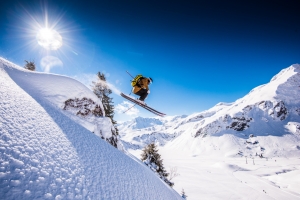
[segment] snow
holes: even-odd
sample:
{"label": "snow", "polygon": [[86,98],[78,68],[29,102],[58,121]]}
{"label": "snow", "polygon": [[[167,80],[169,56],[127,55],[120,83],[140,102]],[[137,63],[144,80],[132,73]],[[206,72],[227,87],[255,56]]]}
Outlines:
{"label": "snow", "polygon": [[[119,150],[113,147],[101,138],[109,138],[113,129],[110,119],[91,115],[79,116],[75,108],[64,109],[66,100],[87,98],[96,103],[87,107],[92,110],[97,103],[103,112],[103,106],[97,97],[86,86],[69,77],[47,73],[33,72],[23,69],[0,57],[0,193],[1,199],[181,199],[179,193],[184,189],[188,199],[300,199],[300,65],[296,64],[284,69],[272,78],[270,82],[255,88],[245,96],[231,103],[220,103],[210,109],[190,115],[145,118],[139,117],[131,121],[118,125],[122,141],[128,152],[118,145]],[[139,161],[142,147],[152,142],[157,143],[167,172],[175,168],[180,175],[171,179],[175,184],[173,190],[150,170],[146,165]]]}
{"label": "snow", "polygon": [[[170,172],[171,168],[177,167],[179,176],[171,180],[175,183],[174,188],[179,194],[184,189],[189,200],[194,199],[300,199],[300,88],[300,64],[296,64],[284,69],[272,78],[270,82],[255,88],[246,95],[232,103],[219,103],[210,109],[187,116],[167,116],[163,118],[150,118],[128,121],[118,126],[121,138],[129,152],[140,159],[141,149],[150,142],[154,142],[159,145],[159,152],[162,157],[165,168]],[[159,119],[161,123],[153,123]]]}
{"label": "snow", "polygon": [[69,99],[87,97],[99,104],[103,110],[102,105],[92,91],[79,82],[69,77],[46,73],[32,72],[19,67],[0,57],[0,134],[0,193],[1,199],[181,199],[180,195],[171,188],[155,175],[150,169],[137,159],[130,155],[118,150],[100,138],[98,134],[101,130],[102,135],[109,136],[111,131],[112,125],[108,118],[87,116],[87,118],[81,117],[68,110],[63,110],[64,102]]}

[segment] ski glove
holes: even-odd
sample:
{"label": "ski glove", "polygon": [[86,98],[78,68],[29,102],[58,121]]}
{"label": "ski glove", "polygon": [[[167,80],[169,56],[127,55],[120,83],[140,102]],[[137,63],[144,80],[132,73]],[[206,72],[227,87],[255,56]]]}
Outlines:
{"label": "ski glove", "polygon": [[147,93],[150,94],[150,90],[148,90]]}

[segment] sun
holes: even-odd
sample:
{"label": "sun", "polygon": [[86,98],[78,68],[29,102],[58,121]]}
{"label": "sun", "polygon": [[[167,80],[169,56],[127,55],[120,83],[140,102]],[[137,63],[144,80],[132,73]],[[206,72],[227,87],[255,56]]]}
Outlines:
{"label": "sun", "polygon": [[55,50],[59,49],[62,45],[62,38],[60,34],[56,31],[52,29],[44,28],[39,30],[36,36],[36,38],[38,42],[38,44],[48,50]]}

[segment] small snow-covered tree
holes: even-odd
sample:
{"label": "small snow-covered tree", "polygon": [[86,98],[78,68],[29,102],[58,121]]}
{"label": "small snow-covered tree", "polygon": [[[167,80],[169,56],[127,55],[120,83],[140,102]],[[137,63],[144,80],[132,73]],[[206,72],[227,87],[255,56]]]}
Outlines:
{"label": "small snow-covered tree", "polygon": [[162,161],[161,156],[158,152],[157,147],[154,143],[151,143],[144,148],[142,154],[141,153],[142,158],[141,159],[148,167],[159,175],[161,179],[163,179],[166,183],[172,187],[175,184],[170,181],[167,178],[169,174],[170,173],[167,173],[163,165]]}
{"label": "small snow-covered tree", "polygon": [[118,130],[116,126],[117,122],[114,119],[114,107],[113,102],[111,97],[108,96],[112,93],[112,92],[107,83],[106,80],[105,74],[98,72],[97,75],[98,79],[95,83],[94,81],[92,82],[93,86],[93,91],[101,101],[103,105],[105,113],[105,116],[110,118],[114,126],[114,130],[112,130],[112,135],[114,135],[110,138],[106,140],[115,147],[117,147],[117,141],[118,141],[117,137],[118,133]]}
{"label": "small snow-covered tree", "polygon": [[186,200],[187,198],[187,194],[186,196],[185,192],[183,188],[181,194],[182,198]]}
{"label": "small snow-covered tree", "polygon": [[34,61],[29,61],[25,60],[26,64],[25,64],[24,68],[28,70],[35,71],[36,67]]}

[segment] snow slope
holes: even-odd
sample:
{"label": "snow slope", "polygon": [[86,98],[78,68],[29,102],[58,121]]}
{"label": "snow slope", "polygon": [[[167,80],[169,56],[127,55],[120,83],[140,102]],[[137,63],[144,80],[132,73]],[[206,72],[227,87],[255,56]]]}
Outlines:
{"label": "snow slope", "polygon": [[81,83],[68,77],[51,74],[27,71],[5,60],[0,57],[0,169],[0,193],[1,199],[182,199],[179,195],[151,172],[144,164],[116,149],[100,138],[98,133],[105,135],[111,134],[112,124],[106,117],[92,117],[88,115],[86,118],[77,116],[71,111],[63,110],[64,102],[69,99],[86,97],[92,99],[96,104],[101,104],[95,95]]}
{"label": "snow slope", "polygon": [[[181,193],[183,187],[189,199],[300,199],[300,181],[299,177],[300,171],[300,65],[296,64],[283,70],[272,78],[269,83],[256,87],[245,96],[232,103],[220,103],[210,109],[187,116],[179,116],[171,117],[133,120],[120,125],[119,130],[124,146],[135,156],[140,157],[141,149],[150,142],[155,142],[160,145],[160,151],[166,168],[170,172],[171,168],[177,167],[179,175],[172,180],[175,184],[174,189]],[[160,120],[161,124],[153,123],[144,128],[139,122]]]}

